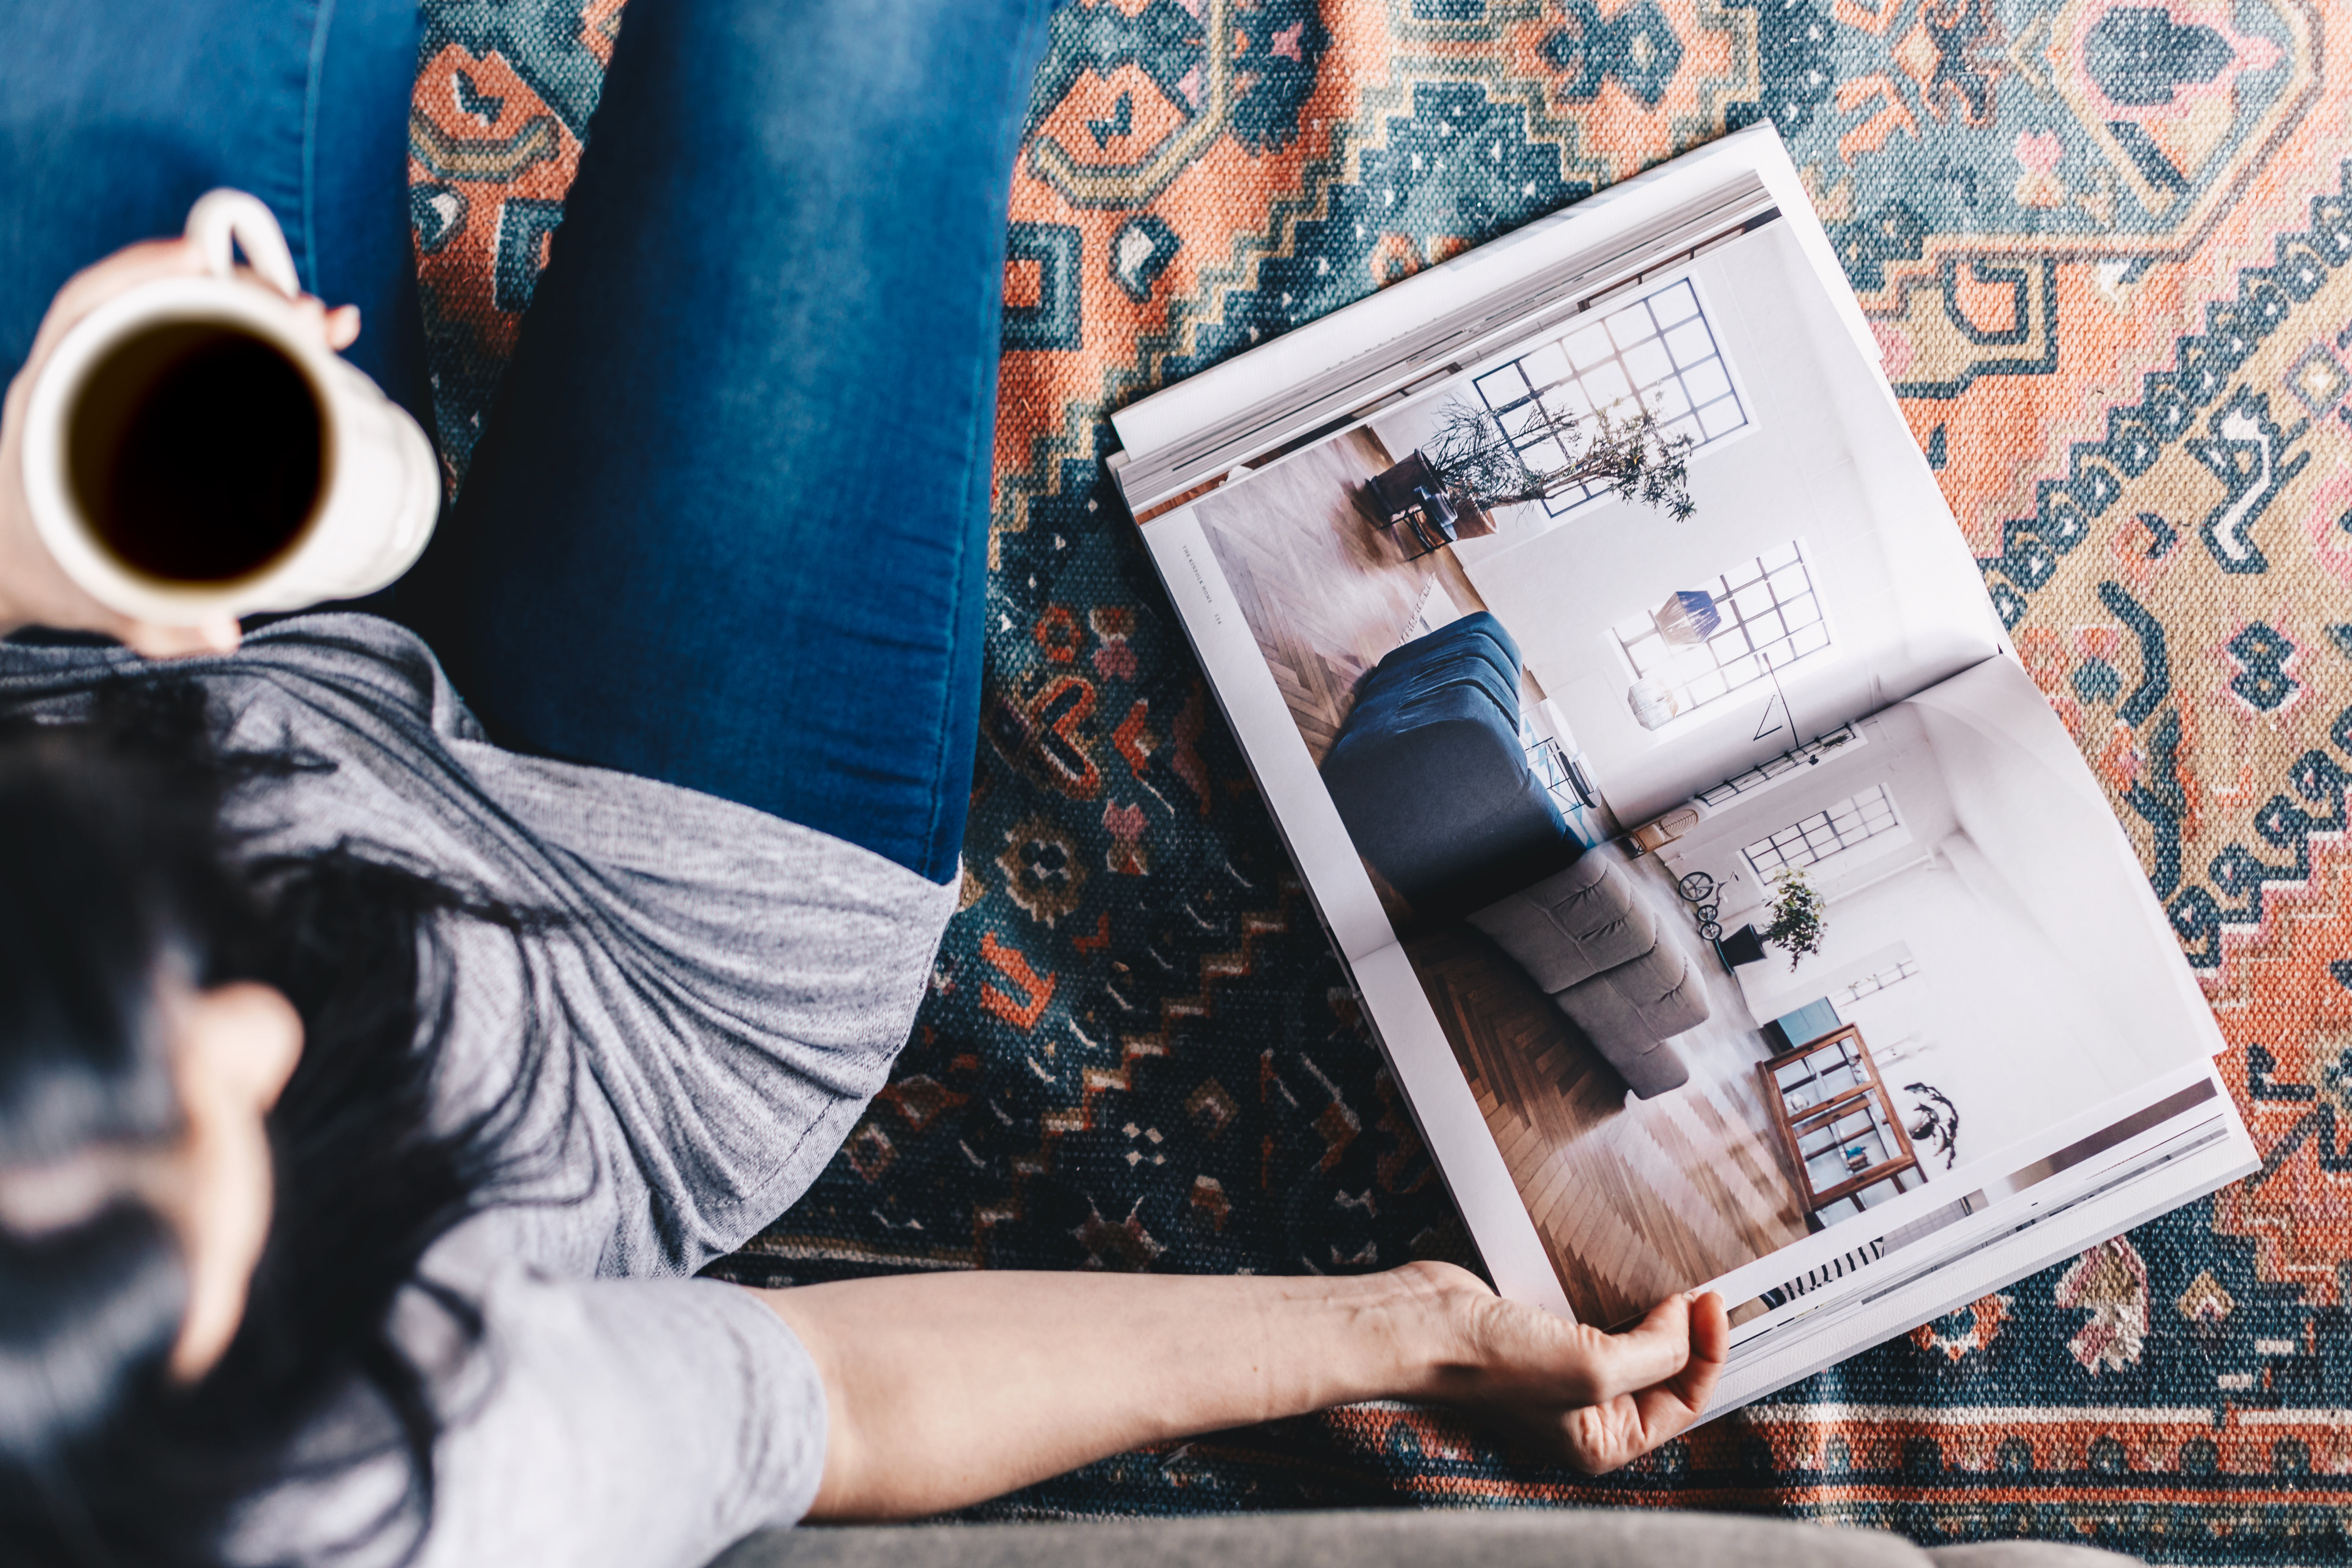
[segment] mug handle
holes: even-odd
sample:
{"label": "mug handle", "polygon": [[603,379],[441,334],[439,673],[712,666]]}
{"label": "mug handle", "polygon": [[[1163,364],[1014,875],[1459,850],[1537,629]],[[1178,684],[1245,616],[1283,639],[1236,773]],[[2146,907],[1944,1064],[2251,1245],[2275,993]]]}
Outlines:
{"label": "mug handle", "polygon": [[241,248],[252,268],[262,279],[291,299],[300,294],[300,282],[280,226],[267,205],[255,195],[224,187],[200,196],[188,214],[184,234],[201,247],[210,272],[223,279],[234,277],[235,249]]}

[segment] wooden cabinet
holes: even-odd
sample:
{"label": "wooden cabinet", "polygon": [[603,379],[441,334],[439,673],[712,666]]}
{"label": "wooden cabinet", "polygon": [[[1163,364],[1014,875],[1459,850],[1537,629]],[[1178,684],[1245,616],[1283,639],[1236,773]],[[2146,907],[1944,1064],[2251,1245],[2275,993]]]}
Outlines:
{"label": "wooden cabinet", "polygon": [[1759,1065],[1759,1072],[1812,1228],[1822,1228],[1926,1183],[1910,1140],[1857,1028],[1848,1025]]}

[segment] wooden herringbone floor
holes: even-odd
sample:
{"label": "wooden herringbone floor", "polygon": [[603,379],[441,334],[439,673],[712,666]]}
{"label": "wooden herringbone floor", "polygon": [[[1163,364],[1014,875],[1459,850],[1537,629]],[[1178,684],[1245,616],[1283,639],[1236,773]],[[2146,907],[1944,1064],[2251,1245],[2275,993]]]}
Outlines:
{"label": "wooden herringbone floor", "polygon": [[1407,560],[1412,544],[1402,527],[1379,530],[1355,507],[1350,492],[1390,466],[1391,458],[1370,431],[1359,430],[1293,457],[1228,492],[1217,492],[1197,503],[1196,515],[1316,763],[1319,765],[1352,706],[1354,686],[1366,669],[1400,644],[1433,580],[1465,612],[1484,606],[1450,550]]}
{"label": "wooden herringbone floor", "polygon": [[[1622,1080],[1514,963],[1474,930],[1457,925],[1410,938],[1404,945],[1580,1320],[1614,1326],[1636,1318],[1664,1295],[1698,1284],[1806,1235],[1803,1214],[1775,1141],[1754,1068],[1768,1054],[1733,982],[1710,957],[1705,963],[1713,1016],[1673,1042],[1692,1069],[1689,1084],[1648,1101],[1629,1099]],[[1653,897],[1658,918],[1687,921],[1678,903]],[[1647,867],[1630,868],[1646,882]]]}

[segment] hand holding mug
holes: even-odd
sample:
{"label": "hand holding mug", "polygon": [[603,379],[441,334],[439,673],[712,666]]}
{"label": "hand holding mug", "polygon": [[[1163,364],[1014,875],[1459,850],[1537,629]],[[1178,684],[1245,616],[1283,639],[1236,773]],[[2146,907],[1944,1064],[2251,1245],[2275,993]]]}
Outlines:
{"label": "hand holding mug", "polygon": [[[32,623],[113,635],[149,658],[231,650],[240,615],[368,593],[394,580],[421,552],[438,510],[439,471],[421,430],[360,373],[333,354],[357,336],[358,314],[300,294],[283,239],[262,203],[236,192],[215,192],[196,204],[183,238],[136,245],[78,274],[58,295],[8,395],[0,431],[0,633]],[[243,247],[251,267],[232,267],[231,241]]]}

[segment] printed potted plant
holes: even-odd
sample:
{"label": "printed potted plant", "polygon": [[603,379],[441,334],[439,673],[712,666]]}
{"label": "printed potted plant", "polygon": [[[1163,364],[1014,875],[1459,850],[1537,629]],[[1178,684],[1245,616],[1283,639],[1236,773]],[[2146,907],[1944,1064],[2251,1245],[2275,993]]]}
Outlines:
{"label": "printed potted plant", "polygon": [[1421,449],[1428,467],[1457,501],[1486,511],[1500,505],[1557,498],[1586,484],[1665,511],[1678,521],[1692,516],[1685,457],[1692,441],[1687,435],[1666,433],[1650,410],[1638,408],[1629,416],[1612,418],[1606,410],[1591,416],[1594,431],[1580,444],[1578,420],[1556,416],[1552,431],[1567,458],[1557,466],[1532,467],[1493,415],[1461,403],[1447,404],[1436,436]]}
{"label": "printed potted plant", "polygon": [[1792,972],[1804,957],[1819,953],[1825,932],[1822,900],[1800,868],[1789,868],[1776,874],[1767,903],[1773,918],[1762,934],[1765,942],[1789,954]]}
{"label": "printed potted plant", "polygon": [[1761,932],[1751,923],[1724,936],[1717,949],[1728,965],[1761,961],[1767,944],[1789,954],[1792,972],[1805,956],[1819,953],[1825,932],[1822,900],[1800,868],[1788,868],[1775,875],[1766,901],[1772,920]]}

